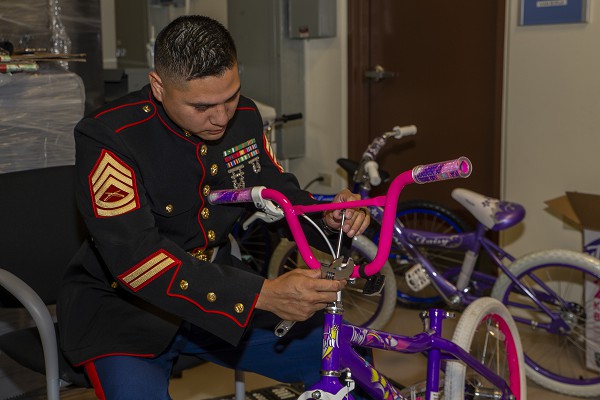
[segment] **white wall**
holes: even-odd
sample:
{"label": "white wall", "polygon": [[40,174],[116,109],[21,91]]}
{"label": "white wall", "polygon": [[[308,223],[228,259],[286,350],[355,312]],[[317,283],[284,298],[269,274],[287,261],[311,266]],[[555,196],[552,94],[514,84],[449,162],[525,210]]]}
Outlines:
{"label": "white wall", "polygon": [[115,5],[114,0],[100,0],[101,22],[102,44],[103,64],[103,68],[108,69],[115,68],[117,67],[116,52],[116,38],[115,15]]}
{"label": "white wall", "polygon": [[337,35],[333,38],[310,39],[305,41],[305,69],[306,73],[305,84],[305,95],[306,103],[305,107],[306,139],[306,156],[300,159],[290,160],[288,164],[289,170],[297,175],[302,186],[317,176],[319,172],[332,173],[332,187],[326,187],[316,184],[310,187],[311,191],[324,193],[335,192],[345,186],[344,177],[335,172],[337,168],[336,160],[341,157],[347,157],[347,33],[347,8],[345,0],[337,0]]}
{"label": "white wall", "polygon": [[228,14],[227,13],[227,1],[223,0],[188,0],[189,14],[200,14],[208,16],[218,21],[227,27]]}
{"label": "white wall", "polygon": [[600,194],[599,164],[600,140],[600,4],[591,0],[590,23],[535,26],[517,26],[519,0],[508,0],[507,16],[503,162],[503,198],[524,204],[527,211],[525,223],[503,236],[503,242],[515,256],[546,247],[560,247],[580,250],[582,241],[580,233],[546,211],[545,200],[555,198],[567,191],[576,191]]}

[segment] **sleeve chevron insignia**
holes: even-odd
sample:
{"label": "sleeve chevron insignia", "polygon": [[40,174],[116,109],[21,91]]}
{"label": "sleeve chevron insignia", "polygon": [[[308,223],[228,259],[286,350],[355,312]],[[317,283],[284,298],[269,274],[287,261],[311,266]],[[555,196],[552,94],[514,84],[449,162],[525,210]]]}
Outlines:
{"label": "sleeve chevron insignia", "polygon": [[89,182],[92,198],[94,211],[97,217],[101,218],[108,217],[112,217],[124,214],[139,208],[139,198],[137,192],[135,176],[133,170],[115,155],[107,150],[103,150],[94,168],[89,176]]}
{"label": "sleeve chevron insignia", "polygon": [[179,260],[164,250],[161,249],[130,269],[124,273],[118,276],[122,283],[126,285],[133,291],[138,291],[151,282],[173,267],[181,263]]}

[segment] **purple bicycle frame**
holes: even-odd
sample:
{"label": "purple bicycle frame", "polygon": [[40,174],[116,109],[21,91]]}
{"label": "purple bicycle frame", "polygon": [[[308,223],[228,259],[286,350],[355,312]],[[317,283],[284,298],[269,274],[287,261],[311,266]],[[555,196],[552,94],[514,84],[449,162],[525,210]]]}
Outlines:
{"label": "purple bicycle frame", "polygon": [[429,330],[411,337],[350,325],[343,322],[343,315],[326,309],[323,337],[323,348],[320,381],[306,390],[300,399],[319,398],[332,399],[314,392],[323,392],[333,394],[336,399],[340,399],[349,394],[352,388],[340,382],[340,377],[345,370],[351,371],[351,377],[371,398],[384,400],[393,399],[408,399],[366,360],[357,353],[353,347],[371,348],[410,354],[427,352],[426,399],[434,399],[439,390],[442,360],[459,359],[502,390],[504,400],[512,392],[504,380],[485,367],[461,347],[442,337],[442,322],[451,314],[439,309],[430,309],[429,314]]}
{"label": "purple bicycle frame", "polygon": [[[480,297],[477,293],[473,294],[466,290],[461,290],[453,284],[431,264],[427,257],[413,246],[425,244],[429,247],[466,251],[471,251],[479,255],[481,246],[489,256],[494,265],[510,278],[519,289],[531,299],[539,309],[543,310],[551,319],[547,322],[538,322],[538,327],[544,329],[553,334],[559,334],[561,330],[568,330],[569,328],[561,317],[552,312],[544,302],[552,302],[543,292],[534,294],[517,279],[506,264],[501,260],[505,259],[514,262],[515,258],[485,236],[485,228],[481,224],[472,232],[447,234],[441,233],[435,233],[405,228],[396,223],[392,239],[396,248],[402,248],[409,253],[412,259],[417,261],[427,272],[431,280],[431,283],[445,300],[447,304],[459,304],[468,305]],[[469,280],[479,285],[491,289],[497,278],[493,275],[477,271],[471,271]],[[371,217],[376,221],[382,221],[385,212],[379,207],[370,207]],[[531,320],[518,316],[514,316],[515,321],[526,324],[530,324]],[[538,285],[545,287],[544,283],[538,280]]]}

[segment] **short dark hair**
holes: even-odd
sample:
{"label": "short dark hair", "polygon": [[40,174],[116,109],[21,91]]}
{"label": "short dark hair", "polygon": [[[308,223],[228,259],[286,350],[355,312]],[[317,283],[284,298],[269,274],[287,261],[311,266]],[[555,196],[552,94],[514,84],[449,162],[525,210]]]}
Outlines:
{"label": "short dark hair", "polygon": [[236,49],[233,39],[228,31],[222,24],[208,17],[195,15],[185,15],[177,18],[167,25],[158,35],[155,42],[154,62],[156,71],[161,78],[175,83],[210,76],[220,76],[227,70],[233,68],[237,61]]}

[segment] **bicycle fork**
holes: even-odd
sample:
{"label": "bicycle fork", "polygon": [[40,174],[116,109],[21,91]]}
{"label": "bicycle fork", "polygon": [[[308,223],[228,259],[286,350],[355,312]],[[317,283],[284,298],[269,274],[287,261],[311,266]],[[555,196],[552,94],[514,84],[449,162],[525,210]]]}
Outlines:
{"label": "bicycle fork", "polygon": [[[344,377],[342,380],[342,374],[340,358],[341,344],[340,336],[343,323],[343,315],[344,311],[341,299],[341,292],[337,292],[337,301],[329,303],[325,309],[325,315],[323,331],[323,341],[321,367],[321,380],[312,388],[304,392],[299,398],[299,400],[335,400],[352,399],[350,392],[356,387],[349,370],[344,372]],[[342,263],[341,258],[338,258],[330,264],[322,267],[322,275],[331,279],[348,279],[339,276],[351,273],[354,265],[351,258],[347,263]]]}

